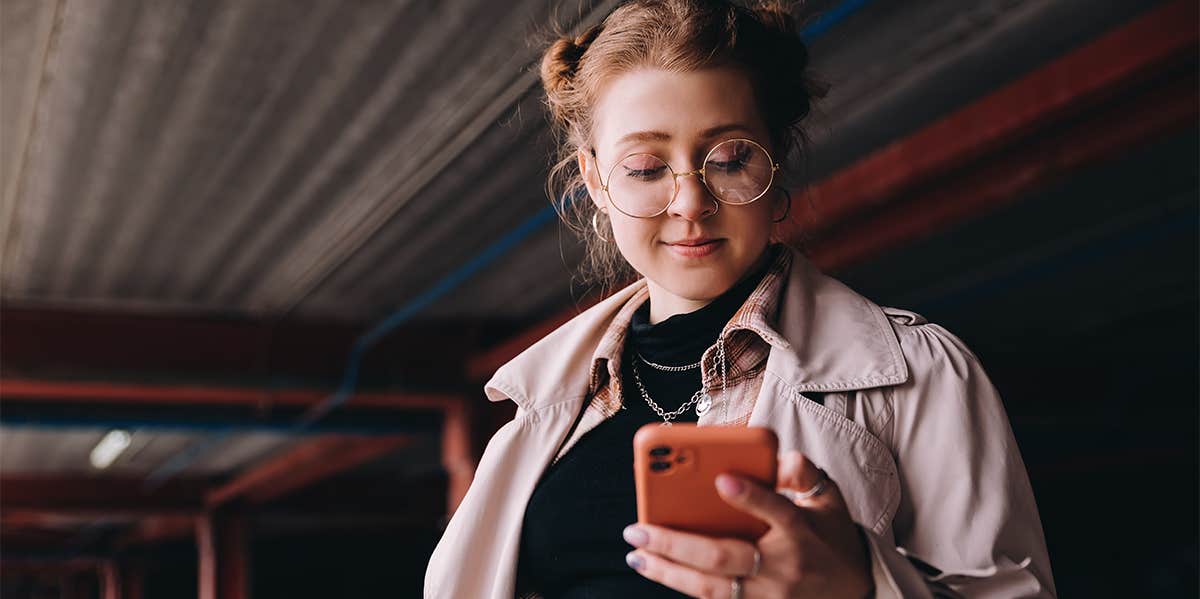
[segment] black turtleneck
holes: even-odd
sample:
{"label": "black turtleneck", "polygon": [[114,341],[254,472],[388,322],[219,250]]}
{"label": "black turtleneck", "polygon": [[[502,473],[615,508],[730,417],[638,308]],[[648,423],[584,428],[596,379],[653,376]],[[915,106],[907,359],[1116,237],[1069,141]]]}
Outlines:
{"label": "black turtleneck", "polygon": [[[701,309],[688,313],[674,315],[656,324],[649,324],[649,300],[633,315],[621,360],[623,409],[582,436],[563,457],[546,469],[527,504],[518,562],[518,593],[535,591],[545,598],[686,597],[642,576],[627,566],[624,557],[632,548],[622,539],[622,528],[636,521],[636,502],[633,475],[632,436],[641,425],[663,420],[650,408],[638,389],[631,369],[636,367],[649,396],[667,412],[682,406],[701,386],[700,368],[668,373],[651,367],[637,357],[670,367],[696,363],[761,280],[768,264],[762,263],[733,287]],[[672,422],[696,422],[698,417],[693,406]]]}

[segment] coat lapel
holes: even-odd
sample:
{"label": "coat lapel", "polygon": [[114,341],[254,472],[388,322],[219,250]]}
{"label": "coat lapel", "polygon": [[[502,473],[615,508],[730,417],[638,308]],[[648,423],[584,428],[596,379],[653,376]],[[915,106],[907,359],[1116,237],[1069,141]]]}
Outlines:
{"label": "coat lapel", "polygon": [[748,424],[773,428],[780,439],[780,450],[800,450],[837,482],[845,497],[853,519],[881,535],[887,530],[899,504],[900,494],[895,460],[884,444],[862,425],[805,396],[804,392],[853,392],[906,382],[909,375],[896,335],[882,309],[839,282],[819,272],[805,257],[795,254],[780,309],[778,331],[791,348],[771,347],[762,385]]}

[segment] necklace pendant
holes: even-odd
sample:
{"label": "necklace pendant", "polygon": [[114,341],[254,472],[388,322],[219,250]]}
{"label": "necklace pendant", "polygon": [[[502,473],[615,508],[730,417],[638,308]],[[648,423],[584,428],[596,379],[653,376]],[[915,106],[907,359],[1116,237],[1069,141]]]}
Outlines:
{"label": "necklace pendant", "polygon": [[707,392],[701,393],[701,395],[696,405],[696,412],[698,416],[702,416],[711,408],[712,402],[711,396]]}

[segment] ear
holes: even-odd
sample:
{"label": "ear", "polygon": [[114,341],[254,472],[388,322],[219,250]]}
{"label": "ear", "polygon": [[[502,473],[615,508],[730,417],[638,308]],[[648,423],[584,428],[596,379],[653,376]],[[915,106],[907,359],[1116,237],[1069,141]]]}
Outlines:
{"label": "ear", "polygon": [[577,161],[580,173],[590,197],[597,209],[603,212],[607,210],[607,198],[603,191],[599,178],[597,165],[595,157],[591,155],[589,150],[581,147],[577,150]]}
{"label": "ear", "polygon": [[779,187],[778,192],[773,194],[773,200],[771,203],[770,217],[773,223],[778,224],[777,220],[785,219],[790,216],[790,212],[792,208],[792,200],[788,191],[784,187]]}

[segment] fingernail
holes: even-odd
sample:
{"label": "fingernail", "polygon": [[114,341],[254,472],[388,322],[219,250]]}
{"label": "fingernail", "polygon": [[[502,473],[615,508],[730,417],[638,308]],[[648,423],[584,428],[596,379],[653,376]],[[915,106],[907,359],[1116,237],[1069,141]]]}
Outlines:
{"label": "fingernail", "polygon": [[716,486],[720,492],[728,496],[736,496],[741,494],[744,489],[744,483],[740,480],[732,476],[721,474],[716,478]]}
{"label": "fingernail", "polygon": [[636,547],[643,547],[648,541],[648,535],[646,532],[635,525],[629,525],[623,531],[623,537],[628,543]]}
{"label": "fingernail", "polygon": [[629,566],[637,571],[641,571],[644,566],[644,561],[642,557],[634,552],[631,552],[626,555],[626,561]]}

